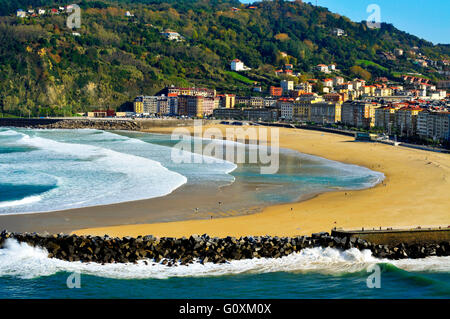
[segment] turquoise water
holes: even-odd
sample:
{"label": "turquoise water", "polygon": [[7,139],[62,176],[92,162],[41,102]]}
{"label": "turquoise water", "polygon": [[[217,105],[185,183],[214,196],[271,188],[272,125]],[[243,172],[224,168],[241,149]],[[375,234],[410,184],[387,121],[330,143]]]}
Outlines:
{"label": "turquoise water", "polygon": [[81,289],[69,289],[63,285],[70,273],[62,273],[49,277],[22,281],[19,287],[15,278],[5,278],[1,280],[0,298],[129,298],[138,299],[147,298],[152,299],[195,298],[199,299],[234,298],[248,299],[253,298],[307,299],[334,298],[379,298],[383,299],[398,298],[450,298],[449,286],[441,282],[450,280],[450,276],[425,273],[420,273],[408,276],[403,275],[402,271],[382,265],[384,284],[381,289],[368,289],[366,285],[366,272],[330,276],[319,274],[305,274],[277,273],[257,275],[226,276],[211,278],[174,278],[166,280],[149,279],[145,280],[116,280],[91,276],[81,276]]}
{"label": "turquoise water", "polygon": [[[287,150],[280,150],[280,168],[276,174],[264,175],[260,173],[260,163],[235,164],[221,159],[206,164],[201,154],[191,154],[193,158],[202,158],[201,163],[174,163],[171,159],[172,148],[178,141],[164,135],[124,132],[108,132],[93,130],[38,130],[1,128],[0,133],[0,214],[36,213],[166,196],[183,185],[206,185],[214,191],[223,186],[244,181],[249,184],[264,185],[245,197],[247,202],[257,204],[267,204],[294,201],[303,196],[339,189],[358,189],[372,186],[384,179],[383,175],[365,168],[343,164]],[[324,249],[320,248],[308,249],[281,259],[241,260],[219,265],[210,264],[169,267],[159,264],[148,263],[108,265],[71,263],[48,258],[45,251],[9,240],[5,249],[0,250],[0,298],[450,298],[450,258],[435,257],[419,260],[386,261],[373,258],[369,251]],[[381,267],[381,289],[371,289],[367,287],[368,268],[375,264]],[[80,273],[81,289],[69,289],[65,281],[72,273]]]}

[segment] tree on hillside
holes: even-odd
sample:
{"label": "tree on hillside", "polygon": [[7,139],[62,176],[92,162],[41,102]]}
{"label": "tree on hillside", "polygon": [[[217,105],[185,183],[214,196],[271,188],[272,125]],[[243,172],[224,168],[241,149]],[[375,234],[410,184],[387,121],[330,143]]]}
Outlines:
{"label": "tree on hillside", "polygon": [[350,72],[352,76],[360,77],[365,80],[368,81],[372,78],[371,73],[362,68],[361,66],[356,65],[350,68]]}

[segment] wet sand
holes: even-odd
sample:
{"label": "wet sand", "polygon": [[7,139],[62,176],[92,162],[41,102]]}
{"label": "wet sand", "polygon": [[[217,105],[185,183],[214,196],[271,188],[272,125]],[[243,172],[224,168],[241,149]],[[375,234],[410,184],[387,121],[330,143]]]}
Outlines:
{"label": "wet sand", "polygon": [[98,206],[43,213],[11,215],[0,216],[0,228],[18,232],[28,232],[69,233],[76,229],[84,228],[110,226],[121,224],[128,225],[139,223],[161,223],[186,220],[212,219],[251,214],[262,211],[263,206],[256,207],[246,204],[246,196],[258,189],[269,186],[259,183],[250,183],[237,178],[233,184],[220,187],[202,186],[190,184],[183,185],[167,196],[145,200]]}

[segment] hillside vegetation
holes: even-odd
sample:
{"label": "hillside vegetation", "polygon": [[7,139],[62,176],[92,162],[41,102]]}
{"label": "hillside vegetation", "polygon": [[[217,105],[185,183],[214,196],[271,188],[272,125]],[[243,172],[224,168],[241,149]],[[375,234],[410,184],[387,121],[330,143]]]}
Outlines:
{"label": "hillside vegetation", "polygon": [[[255,4],[258,9],[247,9],[237,1],[230,0],[156,1],[147,0],[121,1],[78,1],[82,11],[81,29],[71,30],[66,27],[67,14],[22,19],[15,17],[15,10],[42,7],[48,8],[74,2],[33,0],[0,0],[0,40],[0,112],[19,115],[68,115],[94,108],[126,108],[129,101],[139,94],[155,94],[168,85],[191,85],[215,88],[220,92],[250,94],[253,82],[259,82],[264,88],[280,82],[274,71],[286,63],[294,64],[294,70],[303,74],[319,77],[313,70],[314,65],[335,63],[347,78],[353,75],[354,69],[372,79],[379,76],[393,78],[397,75],[410,72],[420,73],[436,81],[440,76],[432,69],[423,69],[405,57],[392,61],[381,58],[379,52],[392,52],[396,47],[407,51],[416,46],[430,58],[440,59],[449,57],[450,46],[433,44],[398,30],[388,23],[376,30],[368,29],[364,23],[355,23],[326,9],[299,2],[269,1]],[[253,69],[240,76],[229,71],[230,60],[238,58]],[[180,33],[186,40],[178,42],[166,40],[159,32],[170,29]],[[331,30],[336,27],[345,30],[347,37],[333,37]],[[126,11],[133,13],[135,17],[125,17]],[[241,11],[233,12],[231,7],[240,7]]]}

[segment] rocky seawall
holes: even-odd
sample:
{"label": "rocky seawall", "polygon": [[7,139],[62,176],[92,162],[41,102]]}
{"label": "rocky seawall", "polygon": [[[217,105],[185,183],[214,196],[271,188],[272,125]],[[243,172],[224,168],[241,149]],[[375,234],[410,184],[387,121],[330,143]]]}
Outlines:
{"label": "rocky seawall", "polygon": [[240,237],[212,238],[207,235],[178,238],[157,238],[153,236],[116,238],[69,235],[42,235],[34,233],[26,233],[22,234],[3,231],[0,235],[0,249],[4,247],[7,240],[12,239],[37,247],[46,248],[49,257],[69,261],[93,262],[102,264],[115,263],[133,263],[139,260],[150,260],[171,266],[178,263],[183,264],[189,264],[198,261],[202,263],[210,262],[215,263],[225,263],[232,260],[259,258],[280,258],[307,248],[322,247],[328,247],[342,249],[356,248],[362,250],[370,249],[374,257],[391,259],[422,258],[430,256],[450,256],[450,242],[423,244],[400,244],[393,246],[373,244],[362,239],[351,237],[341,237],[331,236],[326,232],[314,234],[309,237],[304,236],[292,237]]}
{"label": "rocky seawall", "polygon": [[30,119],[16,118],[11,119],[5,118],[7,119],[0,119],[0,126],[21,127],[39,129],[83,129],[114,130],[128,130],[132,131],[141,129],[141,123],[133,120],[105,119]]}
{"label": "rocky seawall", "polygon": [[124,120],[120,121],[116,120],[64,120],[48,125],[39,125],[34,128],[49,129],[84,129],[111,130],[118,130],[137,131],[141,129],[140,123],[130,120]]}

